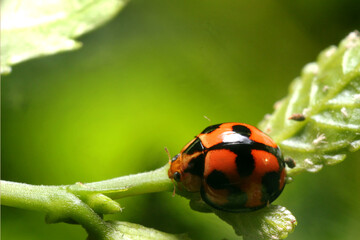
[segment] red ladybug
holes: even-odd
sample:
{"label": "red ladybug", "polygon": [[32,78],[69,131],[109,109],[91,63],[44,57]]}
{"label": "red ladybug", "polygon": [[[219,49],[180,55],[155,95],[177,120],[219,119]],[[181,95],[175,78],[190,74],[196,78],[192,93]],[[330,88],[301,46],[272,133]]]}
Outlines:
{"label": "red ladybug", "polygon": [[169,177],[177,182],[181,183],[186,190],[192,192],[200,192],[203,201],[215,209],[232,212],[240,212],[251,211],[265,207],[279,196],[285,185],[285,162],[278,146],[271,138],[255,127],[247,124],[239,123],[223,123],[208,127],[198,135],[182,149],[180,153],[173,157],[170,163],[171,165],[168,173]]}

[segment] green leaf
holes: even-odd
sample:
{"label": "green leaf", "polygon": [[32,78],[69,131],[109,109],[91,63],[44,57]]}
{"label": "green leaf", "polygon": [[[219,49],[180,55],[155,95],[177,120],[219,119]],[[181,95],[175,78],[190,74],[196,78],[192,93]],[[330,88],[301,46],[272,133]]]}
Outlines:
{"label": "green leaf", "polygon": [[292,213],[284,207],[276,205],[270,205],[270,206],[260,210],[254,212],[244,213],[231,213],[219,211],[215,211],[215,214],[225,221],[233,227],[237,235],[242,235],[244,240],[257,240],[278,239],[282,239],[287,238],[288,234],[292,232],[297,224],[296,220]]}
{"label": "green leaf", "polygon": [[[342,161],[350,151],[357,151],[360,147],[360,38],[358,32],[352,32],[340,43],[339,47],[332,46],[320,53],[317,62],[309,64],[305,66],[300,77],[296,78],[290,87],[289,95],[275,105],[275,111],[271,116],[267,116],[260,124],[260,128],[273,137],[282,150],[285,156],[293,158],[296,163],[296,167],[288,170],[288,177],[304,171],[313,172],[319,171],[325,165],[332,165]],[[299,115],[306,119],[298,119]]]}
{"label": "green leaf", "polygon": [[10,73],[12,65],[19,63],[32,58],[58,53],[58,52],[78,49],[82,44],[73,39],[96,28],[110,19],[119,11],[120,11],[127,1],[125,0],[60,0],[50,1],[44,0],[35,2],[22,0],[23,1],[2,0],[1,5],[1,74],[6,73]]}
{"label": "green leaf", "polygon": [[[107,224],[114,230],[106,235],[108,236],[101,236],[100,239],[117,239],[122,240],[126,239],[137,240],[191,240],[186,234],[180,234],[178,235],[165,233],[151,228],[147,228],[141,225],[136,224],[127,222],[115,221],[108,221]],[[88,240],[98,240],[100,236],[95,236],[89,235]]]}

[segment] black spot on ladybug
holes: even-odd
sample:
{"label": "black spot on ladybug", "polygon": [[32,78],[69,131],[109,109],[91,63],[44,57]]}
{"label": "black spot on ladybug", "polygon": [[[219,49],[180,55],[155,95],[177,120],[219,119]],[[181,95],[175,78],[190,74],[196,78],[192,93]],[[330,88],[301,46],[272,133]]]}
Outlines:
{"label": "black spot on ladybug", "polygon": [[280,173],[278,172],[269,172],[265,174],[262,179],[262,184],[264,188],[263,196],[262,199],[264,202],[269,201],[271,202],[272,201],[279,195],[281,191],[279,188],[280,177]]}
{"label": "black spot on ladybug", "polygon": [[202,153],[196,157],[192,158],[189,162],[187,167],[184,171],[195,175],[200,176],[202,177],[204,172],[205,156],[206,155]]}
{"label": "black spot on ladybug", "polygon": [[237,170],[240,176],[243,177],[251,175],[253,171],[255,168],[255,162],[251,153],[252,148],[253,150],[253,145],[246,142],[242,143],[238,142],[235,143],[237,144],[231,143],[221,143],[213,146],[208,150],[223,149],[227,149],[231,151],[237,155],[235,162],[236,161]]}
{"label": "black spot on ladybug", "polygon": [[206,128],[200,133],[203,134],[210,133],[212,132],[220,127],[220,125],[223,125],[221,124],[215,124],[217,125],[213,125]]}
{"label": "black spot on ladybug", "polygon": [[236,152],[237,155],[236,160],[236,162],[237,170],[240,176],[244,177],[245,176],[250,176],[255,168],[255,162],[251,153],[250,149],[242,150],[244,151]]}
{"label": "black spot on ladybug", "polygon": [[206,179],[206,183],[211,187],[215,189],[223,189],[229,186],[230,184],[229,180],[223,172],[217,170],[213,170],[208,176]]}
{"label": "black spot on ladybug", "polygon": [[281,152],[280,152],[279,148],[274,148],[270,146],[266,145],[265,144],[253,141],[251,145],[252,145],[251,147],[252,149],[261,150],[268,152],[276,156],[281,156]]}
{"label": "black spot on ladybug", "polygon": [[245,126],[241,125],[234,125],[232,128],[234,132],[235,132],[247,137],[250,137],[251,133],[251,130]]}
{"label": "black spot on ladybug", "polygon": [[197,137],[190,146],[185,150],[184,151],[183,153],[190,155],[191,155],[196,152],[202,152],[204,148],[202,144],[200,139],[198,138]]}

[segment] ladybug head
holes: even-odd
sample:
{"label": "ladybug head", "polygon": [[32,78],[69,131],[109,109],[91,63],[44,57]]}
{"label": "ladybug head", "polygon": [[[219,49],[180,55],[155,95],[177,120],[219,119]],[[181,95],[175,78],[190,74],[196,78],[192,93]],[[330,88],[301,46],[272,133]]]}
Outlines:
{"label": "ladybug head", "polygon": [[192,156],[190,156],[181,152],[181,153],[177,155],[170,160],[170,167],[168,171],[168,175],[171,180],[175,180],[177,188],[182,190],[186,190],[192,192],[196,192],[200,191],[201,186],[202,182],[202,178],[199,176],[189,171],[189,162],[192,158]]}
{"label": "ladybug head", "polygon": [[170,167],[168,173],[169,178],[173,179],[178,182],[182,181],[181,180],[182,171],[181,166],[181,154],[179,153],[171,159],[169,163],[170,163]]}

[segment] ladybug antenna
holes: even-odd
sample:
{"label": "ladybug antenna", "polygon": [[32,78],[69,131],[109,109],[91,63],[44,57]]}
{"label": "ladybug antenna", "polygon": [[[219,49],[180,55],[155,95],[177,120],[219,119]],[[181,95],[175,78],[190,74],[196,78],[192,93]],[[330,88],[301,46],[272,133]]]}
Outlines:
{"label": "ladybug antenna", "polygon": [[202,116],[209,121],[210,123],[211,121],[212,120],[205,115]]}
{"label": "ladybug antenna", "polygon": [[166,152],[168,156],[169,160],[169,165],[171,162],[171,156],[169,151],[166,146],[164,149]]}

